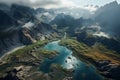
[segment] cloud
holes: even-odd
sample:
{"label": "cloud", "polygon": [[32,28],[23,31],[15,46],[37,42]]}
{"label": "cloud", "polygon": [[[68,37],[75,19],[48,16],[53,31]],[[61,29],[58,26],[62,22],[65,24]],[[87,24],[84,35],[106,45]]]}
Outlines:
{"label": "cloud", "polygon": [[61,0],[60,1],[56,0],[0,0],[0,2],[6,3],[9,4],[16,3],[14,4],[18,4],[22,5],[20,4],[25,5],[32,7],[47,7],[48,5],[48,7],[52,5],[52,6],[59,5],[60,5],[61,1]]}
{"label": "cloud", "polygon": [[92,35],[100,37],[110,38],[110,36],[104,32],[97,32]]}
{"label": "cloud", "polygon": [[49,8],[53,8],[66,7],[77,7],[82,5],[83,1],[84,0],[0,0],[0,2],[3,2],[8,4],[12,4],[13,3],[25,5],[33,7],[40,7]]}
{"label": "cloud", "polygon": [[76,5],[75,4],[74,5],[73,0],[0,0],[0,2],[3,2],[8,4],[12,4],[13,3],[25,5],[33,7],[38,7],[51,8],[65,7],[72,6]]}
{"label": "cloud", "polygon": [[98,8],[98,6],[90,5],[86,5],[88,6],[84,6],[83,8],[88,10],[92,12],[96,11]]}
{"label": "cloud", "polygon": [[92,12],[96,10],[97,9],[93,6],[88,6],[86,7],[82,6],[82,4],[83,0],[0,0],[0,2],[3,2],[9,4],[16,3],[14,4],[18,4],[22,5],[20,4],[27,6],[36,8],[40,7],[41,8],[47,8],[48,9],[53,8],[57,8],[70,7],[68,8],[75,7],[79,8],[77,7],[82,8],[88,10]]}
{"label": "cloud", "polygon": [[[105,0],[98,1],[94,0],[0,0],[0,2],[4,2],[10,4],[14,3],[19,4],[25,5],[33,7],[39,7],[48,8],[52,8],[67,7],[77,7],[86,5],[90,4],[91,6],[91,4],[95,5],[99,5],[104,4],[109,2],[111,1]],[[88,8],[89,10],[89,7]],[[92,9],[93,11],[93,8]]]}

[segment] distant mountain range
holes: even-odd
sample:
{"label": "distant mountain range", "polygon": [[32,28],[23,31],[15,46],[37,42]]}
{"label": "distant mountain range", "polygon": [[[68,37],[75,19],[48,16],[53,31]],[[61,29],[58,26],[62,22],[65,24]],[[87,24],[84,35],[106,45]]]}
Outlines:
{"label": "distant mountain range", "polygon": [[[0,45],[0,49],[2,52],[2,53],[7,50],[7,49],[13,45],[17,45],[17,43],[22,44],[29,44],[33,42],[37,39],[39,39],[35,36],[39,35],[39,36],[43,35],[44,36],[56,31],[53,29],[53,25],[57,25],[57,29],[66,29],[62,31],[66,31],[70,36],[76,36],[76,30],[80,32],[83,27],[87,27],[98,24],[96,25],[100,26],[102,32],[104,32],[114,39],[119,43],[120,37],[118,34],[120,33],[119,29],[120,23],[120,16],[119,18],[120,10],[120,5],[115,1],[98,8],[96,5],[97,10],[93,12],[90,11],[86,9],[78,8],[69,8],[51,9],[47,9],[39,8],[35,9],[21,5],[13,4],[10,6],[3,3],[0,3]],[[97,41],[99,41],[99,38],[97,38]],[[27,27],[23,27],[26,26],[27,24]],[[87,5],[86,7],[88,7]],[[78,35],[77,36],[78,38]]]}
{"label": "distant mountain range", "polygon": [[[120,33],[120,29],[119,28],[120,24],[119,20],[120,22],[120,16],[119,18],[120,10],[120,5],[115,1],[112,2],[101,7],[97,9],[93,15],[92,14],[92,18],[86,19],[83,17],[82,19],[82,17],[78,19],[76,19],[73,17],[69,15],[67,15],[63,13],[56,16],[55,19],[50,22],[51,25],[56,24],[59,30],[59,28],[62,28],[69,27],[66,31],[69,35],[76,36],[77,36],[77,38],[78,40],[83,42],[89,45],[90,46],[94,45],[96,42],[99,43],[103,44],[103,45],[107,46],[107,48],[111,49],[118,52],[119,54],[120,52],[120,40],[119,42],[120,38],[119,33]],[[95,33],[93,34],[95,35],[91,35],[91,32]],[[97,32],[96,32],[96,28],[97,28],[99,27],[99,29],[97,29]],[[76,35],[76,31],[77,31],[77,35]],[[93,26],[92,28],[90,27]]]}

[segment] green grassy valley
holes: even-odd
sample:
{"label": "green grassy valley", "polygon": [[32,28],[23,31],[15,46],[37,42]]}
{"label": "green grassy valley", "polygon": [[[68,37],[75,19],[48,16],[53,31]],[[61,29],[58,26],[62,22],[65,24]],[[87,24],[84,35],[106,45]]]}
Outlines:
{"label": "green grassy valley", "polygon": [[96,61],[99,60],[97,61],[102,60],[109,60],[114,64],[120,64],[120,55],[115,53],[115,52],[108,49],[104,46],[99,44],[97,45],[98,44],[94,45],[96,46],[90,47],[85,44],[81,42],[75,41],[77,40],[69,39],[65,39],[61,40],[60,44],[66,46],[72,50],[73,50],[74,54],[75,55],[79,58],[81,58],[85,60],[90,61],[86,59],[89,59],[93,61]]}
{"label": "green grassy valley", "polygon": [[[44,80],[45,80],[46,76],[44,75],[49,75],[48,78],[50,75],[50,74],[54,76],[55,77],[51,80],[60,80],[64,78],[68,73],[69,71],[68,72],[65,68],[64,70],[60,65],[53,64],[53,66],[51,66],[51,70],[54,70],[55,67],[55,74],[49,73],[48,74],[40,72],[39,69],[39,67],[45,59],[46,58],[52,59],[59,54],[59,53],[55,51],[51,51],[43,49],[42,47],[46,44],[50,42],[52,42],[48,40],[43,40],[45,41],[39,41],[31,45],[29,45],[10,54],[5,56],[4,57],[1,62],[0,67],[1,65],[0,72],[0,77],[8,75],[5,73],[15,69],[21,69],[28,68],[28,72],[27,72],[23,70],[20,72],[24,77],[19,76],[20,78],[24,78],[25,79],[30,77],[31,79],[29,80],[38,80],[38,78]],[[90,47],[85,44],[81,42],[79,42],[74,39],[62,39],[59,44],[68,48],[73,51],[73,55],[78,58],[78,59],[83,61],[87,63],[87,64],[91,64],[97,67],[99,72],[99,73],[103,74],[101,70],[99,70],[98,62],[101,61],[110,61],[110,64],[113,65],[119,65],[120,63],[120,55],[118,56],[115,52],[108,49],[104,46],[100,44],[96,44],[95,46],[91,47]],[[32,76],[27,77],[24,75],[30,75]],[[59,77],[61,79],[56,79]],[[60,75],[62,76],[57,76]],[[70,74],[72,74],[71,72]]]}

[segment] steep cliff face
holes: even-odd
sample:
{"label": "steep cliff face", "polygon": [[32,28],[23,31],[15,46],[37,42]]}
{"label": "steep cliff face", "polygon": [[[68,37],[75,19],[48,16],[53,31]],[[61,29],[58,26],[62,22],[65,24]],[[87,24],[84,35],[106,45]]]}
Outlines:
{"label": "steep cliff face", "polygon": [[29,21],[31,21],[35,19],[34,16],[35,12],[33,8],[28,7],[15,4],[14,4],[12,5],[11,6],[11,13],[13,18],[19,22],[24,23],[25,23]]}
{"label": "steep cliff face", "polygon": [[115,36],[120,37],[118,34],[120,33],[119,29],[120,30],[119,28],[120,24],[119,20],[120,22],[120,15],[119,17],[120,11],[120,4],[117,3],[117,1],[114,1],[110,3],[106,5],[105,5],[97,10],[95,14],[95,21],[96,21],[102,26],[103,30]]}
{"label": "steep cliff face", "polygon": [[51,34],[52,36],[52,32],[55,32],[50,25],[40,22],[38,22],[34,24],[33,27],[29,28],[30,27],[26,28],[28,27],[23,27],[20,31],[20,39],[23,44],[30,44],[36,42],[36,40],[38,40],[42,39],[43,36],[45,40],[45,38],[49,39],[47,38],[52,38]]}
{"label": "steep cliff face", "polygon": [[[22,45],[26,45],[36,42],[36,40],[44,40],[46,38],[52,38],[51,34],[53,33],[51,32],[54,32],[50,25],[42,22],[38,20],[33,16],[35,16],[35,12],[33,8],[28,7],[14,4],[8,7],[9,6],[0,4],[0,6],[3,6],[0,9],[0,56],[7,51],[14,47]],[[8,9],[3,9],[4,7],[6,8],[10,8],[7,10]],[[8,12],[10,13],[7,13]]]}
{"label": "steep cliff face", "polygon": [[14,32],[14,33],[4,37],[0,37],[0,56],[7,51],[15,47],[20,46],[23,44],[20,42],[20,38],[18,33],[16,32]]}
{"label": "steep cliff face", "polygon": [[15,21],[15,20],[6,13],[4,11],[0,10],[0,31],[1,31],[9,27],[14,25]]}
{"label": "steep cliff face", "polygon": [[[51,38],[53,38],[52,34],[56,31],[52,30],[52,29],[50,25],[43,23],[35,23],[34,26],[30,27],[32,28],[27,27],[29,28],[25,27],[22,27],[19,29],[11,31],[11,30],[8,31],[3,33],[4,35],[3,37],[3,34],[0,38],[0,50],[1,50],[0,54],[4,53],[5,52],[11,48],[12,46],[21,45],[28,45],[33,43],[37,41],[35,40],[53,39]],[[12,32],[9,32],[10,31]],[[6,34],[8,35],[5,35]]]}

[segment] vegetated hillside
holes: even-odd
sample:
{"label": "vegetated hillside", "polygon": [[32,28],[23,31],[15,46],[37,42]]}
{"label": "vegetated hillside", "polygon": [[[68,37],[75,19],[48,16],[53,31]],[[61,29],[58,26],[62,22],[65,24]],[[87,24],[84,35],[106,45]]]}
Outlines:
{"label": "vegetated hillside", "polygon": [[[89,29],[87,30],[83,30],[85,29],[82,30],[78,33],[76,33],[77,40],[86,44],[89,46],[92,46],[96,44],[96,43],[100,43],[105,46],[109,49],[114,50],[112,51],[117,51],[115,52],[120,54],[120,48],[119,50],[120,46],[120,41],[112,37],[96,36],[93,34],[89,33],[90,30]],[[99,31],[98,33],[100,33]],[[89,31],[88,32],[88,30],[89,30]]]}
{"label": "vegetated hillside", "polygon": [[50,72],[48,73],[44,73],[39,70],[41,69],[39,69],[42,64],[46,58],[53,59],[56,55],[57,57],[58,52],[54,51],[51,51],[43,49],[42,46],[43,46],[49,42],[50,42],[49,40],[45,40],[43,41],[39,41],[31,45],[27,46],[22,49],[20,49],[8,55],[7,55],[1,59],[0,64],[1,68],[0,66],[0,80],[12,80],[10,79],[15,80],[40,80],[38,79],[45,80],[47,79],[52,80],[63,80],[67,78],[67,76],[71,76],[72,78],[72,72],[73,74],[72,70],[68,70],[64,69],[59,65],[55,64],[52,64],[50,68]]}
{"label": "vegetated hillside", "polygon": [[108,49],[104,46],[101,44],[97,44],[92,47],[89,47],[82,42],[79,42],[75,40],[69,39],[64,39],[59,43],[62,45],[66,46],[73,51],[73,55],[74,55],[78,58],[84,61],[90,62],[91,63],[96,66],[96,67],[100,72],[101,74],[108,78],[113,78],[111,79],[119,80],[120,78],[119,79],[120,69],[120,55],[115,53],[114,52],[114,51]]}

